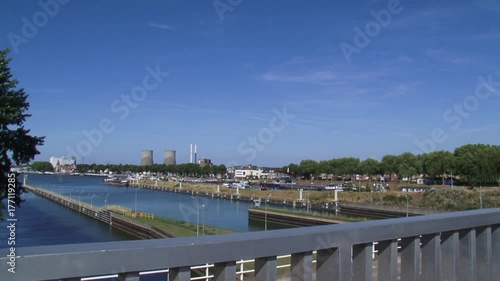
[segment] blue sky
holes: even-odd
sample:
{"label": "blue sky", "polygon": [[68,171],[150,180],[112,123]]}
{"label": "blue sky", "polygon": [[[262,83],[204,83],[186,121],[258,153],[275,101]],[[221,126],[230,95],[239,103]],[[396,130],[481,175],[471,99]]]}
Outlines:
{"label": "blue sky", "polygon": [[[154,162],[162,162],[163,150],[176,149],[178,164],[189,161],[189,144],[198,144],[198,157],[212,158],[216,164],[249,164],[279,166],[305,159],[321,160],[347,156],[380,159],[383,155],[436,150],[450,150],[467,143],[499,144],[500,68],[500,2],[492,0],[464,1],[439,0],[429,1],[275,1],[87,1],[47,0],[40,3],[49,3],[45,11],[38,1],[5,1],[0,12],[0,48],[11,47],[12,72],[29,95],[31,117],[26,124],[33,134],[47,136],[36,160],[47,160],[52,156],[72,155],[87,162],[140,164],[141,149],[154,149]],[[164,73],[155,80],[150,71]]]}

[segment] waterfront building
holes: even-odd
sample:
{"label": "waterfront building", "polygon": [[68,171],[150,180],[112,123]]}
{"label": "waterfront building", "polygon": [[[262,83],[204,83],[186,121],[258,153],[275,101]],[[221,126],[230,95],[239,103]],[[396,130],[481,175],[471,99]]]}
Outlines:
{"label": "waterfront building", "polygon": [[51,157],[49,160],[54,169],[54,171],[59,172],[67,173],[72,172],[76,169],[76,158],[74,157]]}

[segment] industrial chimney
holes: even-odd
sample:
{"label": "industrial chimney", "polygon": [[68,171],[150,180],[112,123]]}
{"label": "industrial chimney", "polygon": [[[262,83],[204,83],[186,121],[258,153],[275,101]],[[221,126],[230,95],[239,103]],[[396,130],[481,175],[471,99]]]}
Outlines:
{"label": "industrial chimney", "polygon": [[164,159],[164,164],[167,165],[176,165],[176,151],[174,150],[165,150]]}
{"label": "industrial chimney", "polygon": [[141,166],[152,165],[153,165],[153,151],[151,150],[144,150],[142,151]]}

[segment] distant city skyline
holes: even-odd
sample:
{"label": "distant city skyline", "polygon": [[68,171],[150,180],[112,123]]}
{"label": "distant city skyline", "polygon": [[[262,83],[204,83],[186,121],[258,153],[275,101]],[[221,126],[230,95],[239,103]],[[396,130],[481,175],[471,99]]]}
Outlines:
{"label": "distant city skyline", "polygon": [[500,2],[483,0],[467,1],[419,1],[373,0],[362,3],[347,1],[290,2],[286,1],[245,1],[219,6],[212,1],[150,1],[146,2],[41,0],[28,2],[10,1],[4,3],[0,15],[0,48],[10,47],[12,73],[29,95],[30,115],[25,125],[35,136],[47,136],[35,161],[48,161],[51,156],[91,159],[100,164],[141,164],[141,150],[154,150],[154,163],[163,163],[164,150],[176,150],[177,164],[189,163],[190,144],[197,144],[197,157],[212,159],[215,165],[249,164],[279,167],[305,159],[322,160],[345,157],[380,159],[384,154],[421,153],[436,150],[450,150],[468,143],[499,144],[500,134],[498,111],[500,104]]}

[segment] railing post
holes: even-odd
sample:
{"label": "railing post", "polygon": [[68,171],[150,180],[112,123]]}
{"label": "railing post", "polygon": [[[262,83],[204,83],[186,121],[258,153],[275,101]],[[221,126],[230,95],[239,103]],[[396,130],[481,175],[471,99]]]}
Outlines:
{"label": "railing post", "polygon": [[344,245],[338,248],[334,248],[319,250],[317,252],[317,263],[316,280],[318,281],[327,280],[331,280],[352,281],[352,273],[351,250],[351,245]]}
{"label": "railing post", "polygon": [[118,274],[118,278],[116,278],[120,281],[140,281],[139,272],[132,272],[130,273],[122,273]]}
{"label": "railing post", "polygon": [[402,239],[401,260],[401,280],[410,281],[420,281],[420,237],[410,237]]}
{"label": "railing post", "polygon": [[492,238],[491,227],[482,227],[476,230],[476,268],[477,280],[491,281],[492,279],[491,273],[492,257]]}
{"label": "railing post", "polygon": [[387,241],[382,241],[378,243],[378,273],[377,273],[379,281],[396,281],[398,276],[397,268],[398,264],[397,262],[398,260],[397,252],[398,242],[397,240],[389,240]]}
{"label": "railing post", "polygon": [[[241,258],[240,269],[239,279],[242,281],[244,280],[244,274],[242,273],[244,270],[244,260],[242,259]],[[208,281],[208,279],[206,280]]]}
{"label": "railing post", "polygon": [[171,281],[189,281],[191,277],[191,271],[190,267],[180,267],[178,268],[170,268],[168,274],[168,280]]}
{"label": "railing post", "polygon": [[313,272],[312,265],[312,252],[303,252],[301,253],[295,253],[291,255],[291,281],[312,281],[312,276]]}
{"label": "railing post", "polygon": [[214,280],[217,281],[235,281],[236,277],[236,265],[235,261],[230,261],[232,262],[216,263],[214,265]]}
{"label": "railing post", "polygon": [[352,280],[357,281],[372,281],[372,271],[373,266],[372,255],[372,243],[365,244],[353,245],[353,251]]}
{"label": "railing post", "polygon": [[276,280],[277,270],[277,261],[276,256],[272,256],[274,257],[256,258],[255,261],[255,280],[258,281],[269,281]]}
{"label": "railing post", "polygon": [[209,281],[210,279],[208,276],[210,275],[209,268],[210,264],[207,263],[205,269],[205,275],[206,279],[204,280]]}
{"label": "railing post", "polygon": [[490,267],[491,273],[491,278],[498,278],[500,275],[500,255],[497,253],[500,253],[500,226],[496,225],[491,227],[491,237],[492,253],[494,253],[492,256]]}
{"label": "railing post", "polygon": [[442,240],[441,243],[441,260],[442,280],[457,281],[458,269],[457,261],[459,257],[458,245],[459,241],[459,236],[458,232],[446,232],[441,235]]}
{"label": "railing post", "polygon": [[340,276],[339,275],[339,260],[340,250],[336,248],[329,249],[317,250],[316,275],[316,280],[320,281],[321,280],[330,280],[328,279],[338,280]]}
{"label": "railing post", "polygon": [[476,281],[476,229],[470,229],[468,230],[464,230],[459,232],[459,263],[458,261],[459,270],[458,279],[462,281]]}
{"label": "railing post", "polygon": [[431,281],[441,281],[441,257],[440,234],[439,233],[435,234],[424,235],[422,238],[422,280]]}

